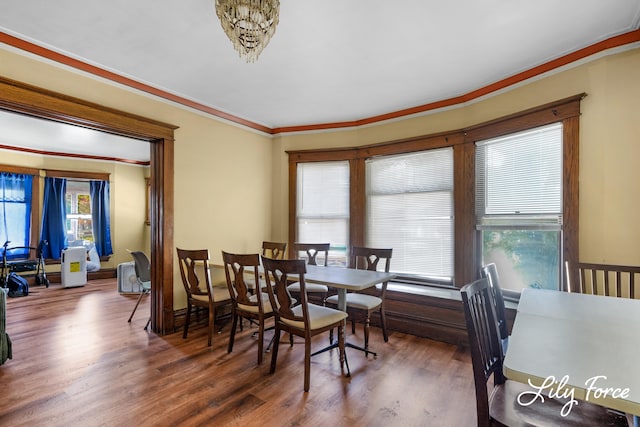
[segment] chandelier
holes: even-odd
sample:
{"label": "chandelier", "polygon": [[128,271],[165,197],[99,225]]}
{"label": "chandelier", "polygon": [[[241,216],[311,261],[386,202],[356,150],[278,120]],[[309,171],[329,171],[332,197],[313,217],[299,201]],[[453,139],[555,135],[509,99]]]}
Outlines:
{"label": "chandelier", "polygon": [[241,57],[245,58],[247,62],[255,62],[274,34],[279,20],[279,0],[215,0],[216,13],[224,31]]}

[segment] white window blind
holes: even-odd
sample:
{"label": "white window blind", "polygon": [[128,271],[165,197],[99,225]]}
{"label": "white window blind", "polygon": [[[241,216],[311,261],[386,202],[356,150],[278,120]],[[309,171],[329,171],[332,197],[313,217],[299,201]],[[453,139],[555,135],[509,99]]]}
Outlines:
{"label": "white window blind", "polygon": [[348,244],[349,216],[349,161],[333,161],[331,162],[318,162],[298,163],[297,170],[297,241],[309,243],[330,243],[333,249],[340,251],[345,251]]}
{"label": "white window blind", "polygon": [[395,156],[387,156],[369,159],[366,164],[367,192],[367,212],[366,239],[368,247],[393,248],[393,256],[390,269],[400,275],[451,279],[453,275],[454,244],[453,189],[453,148],[445,148]]}
{"label": "white window blind", "polygon": [[476,214],[487,222],[491,222],[490,216],[500,215],[538,217],[552,214],[557,218],[562,212],[562,124],[555,124],[476,143]]}
{"label": "white window blind", "polygon": [[482,264],[495,263],[500,272],[501,285],[505,294],[518,293],[525,288],[559,289],[561,256],[563,197],[562,190],[563,168],[563,127],[558,123],[476,143],[476,204],[477,226],[482,245]]}

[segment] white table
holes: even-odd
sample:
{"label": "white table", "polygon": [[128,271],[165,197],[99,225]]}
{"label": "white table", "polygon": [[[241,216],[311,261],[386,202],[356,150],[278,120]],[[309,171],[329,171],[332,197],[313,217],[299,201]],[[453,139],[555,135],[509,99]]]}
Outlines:
{"label": "white table", "polygon": [[[553,385],[555,392],[573,392],[573,399],[585,400],[635,415],[640,415],[640,360],[637,355],[640,350],[640,300],[636,300],[534,289],[526,289],[522,292],[503,367],[507,378],[539,387],[552,378],[559,382],[566,376],[566,385],[558,391],[558,383]],[[601,390],[606,388],[617,389],[617,396],[608,395],[603,397]],[[532,400],[532,394],[524,400]]]}
{"label": "white table", "polygon": [[[313,283],[322,284],[336,288],[338,292],[338,308],[343,311],[346,311],[346,297],[347,291],[356,291],[366,289],[380,283],[393,279],[396,275],[392,273],[347,268],[306,265],[305,281]],[[376,356],[376,353],[354,344],[345,341],[345,346],[357,349]],[[332,343],[331,345],[314,353],[314,355],[328,350],[337,347],[337,343]]]}
{"label": "white table", "polygon": [[338,291],[338,308],[343,311],[346,310],[346,297],[347,291],[357,291],[366,289],[383,282],[393,279],[396,275],[392,273],[383,272],[348,268],[307,265],[306,268],[305,281],[313,283],[322,284],[336,288]]}

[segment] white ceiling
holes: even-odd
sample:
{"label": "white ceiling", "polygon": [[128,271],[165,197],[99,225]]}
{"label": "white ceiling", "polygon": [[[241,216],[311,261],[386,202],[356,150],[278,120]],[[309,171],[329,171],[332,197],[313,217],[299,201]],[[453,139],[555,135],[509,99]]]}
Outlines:
{"label": "white ceiling", "polygon": [[99,159],[118,160],[146,163],[150,161],[150,148],[148,142],[118,136],[77,126],[67,125],[52,121],[34,118],[26,115],[12,113],[0,110],[0,146],[19,147],[25,148],[37,153],[56,154],[75,154]]}
{"label": "white ceiling", "polygon": [[256,63],[247,63],[237,55],[220,26],[214,10],[214,0],[28,0],[1,0],[0,31],[184,98],[269,128],[345,122],[365,119],[462,95],[611,37],[637,29],[640,21],[640,0],[451,0],[447,1],[403,0],[281,0],[280,22],[273,38]]}

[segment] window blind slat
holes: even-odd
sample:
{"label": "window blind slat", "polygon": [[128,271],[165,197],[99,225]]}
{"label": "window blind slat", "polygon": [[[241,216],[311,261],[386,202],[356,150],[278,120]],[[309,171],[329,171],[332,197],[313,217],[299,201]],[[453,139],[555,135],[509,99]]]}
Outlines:
{"label": "window blind slat", "polygon": [[476,154],[476,212],[479,218],[486,215],[531,214],[562,214],[562,124],[554,124],[539,128],[477,143]]}
{"label": "window blind slat", "polygon": [[369,159],[366,164],[367,184],[367,214],[366,239],[368,247],[393,247],[393,258],[391,264],[391,270],[399,274],[428,277],[444,277],[451,278],[453,274],[453,150],[449,148]]}
{"label": "window blind slat", "polygon": [[333,248],[346,248],[349,240],[348,232],[349,220],[349,163],[345,161],[338,161],[334,162],[319,162],[299,163],[297,170],[297,241],[302,242],[329,242]]}

